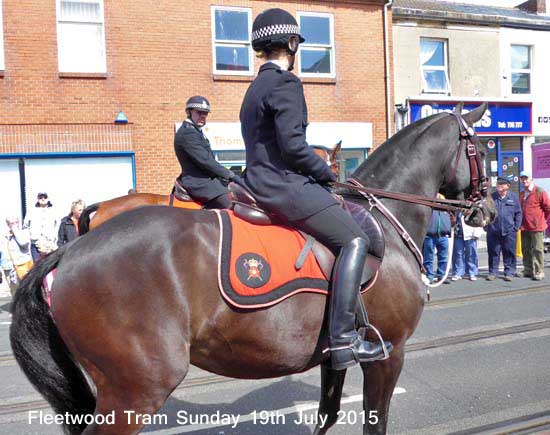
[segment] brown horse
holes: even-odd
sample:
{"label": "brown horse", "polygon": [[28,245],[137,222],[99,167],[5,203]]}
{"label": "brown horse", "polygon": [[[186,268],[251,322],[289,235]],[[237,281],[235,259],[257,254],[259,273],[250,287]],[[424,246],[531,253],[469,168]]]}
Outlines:
{"label": "brown horse", "polygon": [[[128,435],[138,433],[143,425],[140,421],[126,422],[123,411],[130,410],[143,414],[153,414],[161,407],[175,387],[185,378],[190,364],[224,376],[249,379],[277,377],[305,371],[321,363],[322,370],[320,414],[329,419],[324,427],[317,426],[315,434],[325,434],[336,421],[346,371],[333,371],[327,364],[327,355],[322,352],[327,346],[326,324],[327,300],[323,295],[301,293],[268,309],[238,310],[226,303],[219,292],[216,274],[220,231],[215,210],[190,211],[164,207],[141,207],[118,216],[46,257],[24,278],[15,297],[10,338],[15,358],[31,382],[60,415],[104,415],[115,413],[116,421],[110,425],[93,422],[89,425],[65,422],[66,433],[92,435]],[[439,191],[454,199],[470,192],[470,170],[465,150],[459,152],[459,127],[455,117],[441,112],[405,128],[381,146],[355,171],[354,178],[368,186],[435,197]],[[403,364],[405,342],[413,333],[422,313],[425,288],[421,281],[418,263],[389,224],[380,217],[386,232],[386,252],[378,282],[363,298],[369,312],[371,321],[395,347],[389,359],[361,365],[364,375],[364,409],[367,416],[377,415],[376,424],[364,423],[364,434],[382,434],[386,432],[390,399]],[[431,211],[429,207],[384,200],[420,246],[428,227]],[[51,309],[45,302],[41,287],[44,276],[54,268],[58,271],[53,285]],[[470,223],[481,226],[495,213],[492,204],[484,200]],[[485,105],[463,116],[469,125],[480,119],[485,109]],[[368,202],[351,194],[348,198],[366,207]],[[95,385],[95,394],[89,387],[84,371]],[[482,145],[476,139],[476,148],[483,155]]]}
{"label": "brown horse", "polygon": [[[123,196],[102,202],[93,204],[89,206],[84,210],[79,219],[79,234],[82,235],[95,228],[104,222],[119,214],[139,207],[146,206],[162,205],[167,206],[171,205],[171,201],[170,195],[163,195],[148,193],[138,193],[136,194]],[[338,175],[339,171],[339,162],[338,158],[341,148],[341,141],[332,148],[313,145],[314,152],[322,158],[331,168],[334,174]],[[176,207],[192,209],[196,209],[200,208],[199,204],[192,202],[179,202]]]}

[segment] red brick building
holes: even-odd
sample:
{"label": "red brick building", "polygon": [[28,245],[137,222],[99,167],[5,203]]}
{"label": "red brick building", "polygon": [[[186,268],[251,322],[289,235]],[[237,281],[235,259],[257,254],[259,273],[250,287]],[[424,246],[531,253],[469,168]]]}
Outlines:
{"label": "red brick building", "polygon": [[[2,31],[0,39],[0,184],[13,212],[19,212],[24,202],[33,203],[37,193],[45,190],[65,208],[70,200],[83,196],[88,203],[123,194],[135,184],[139,191],[167,193],[180,170],[173,152],[174,124],[184,118],[184,103],[190,95],[201,94],[209,98],[213,108],[207,132],[220,159],[230,165],[241,165],[244,154],[237,123],[242,98],[259,65],[248,42],[252,21],[257,14],[268,7],[283,7],[296,16],[310,45],[303,45],[296,72],[302,77],[309,108],[311,142],[332,145],[336,139],[343,138],[349,167],[356,166],[367,150],[386,139],[387,112],[384,30],[384,0],[300,1],[221,0],[215,1],[159,1],[55,0],[0,0]],[[128,124],[113,123],[120,111],[128,118]],[[391,30],[391,8],[388,19]]]}

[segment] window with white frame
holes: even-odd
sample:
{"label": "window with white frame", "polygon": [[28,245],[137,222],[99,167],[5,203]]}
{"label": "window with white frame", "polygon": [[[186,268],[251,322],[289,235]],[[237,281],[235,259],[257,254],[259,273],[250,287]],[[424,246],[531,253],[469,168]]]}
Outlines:
{"label": "window with white frame", "polygon": [[0,71],[4,70],[4,56],[3,37],[3,15],[2,0],[0,0]]}
{"label": "window with white frame", "polygon": [[212,7],[212,32],[214,73],[219,74],[253,75],[253,62],[252,51],[250,43],[251,23],[251,10],[247,8],[217,7]]}
{"label": "window with white frame", "polygon": [[425,93],[450,93],[450,87],[448,71],[447,44],[447,40],[438,39],[420,38],[420,58],[422,81],[422,91]]}
{"label": "window with white frame", "polygon": [[512,94],[531,94],[531,47],[526,45],[511,45],[511,68],[512,90]]}
{"label": "window with white frame", "polygon": [[334,29],[332,14],[299,12],[298,17],[301,35],[306,39],[304,43],[300,44],[299,55],[299,70],[301,76],[310,77],[335,77]]}
{"label": "window with white frame", "polygon": [[103,0],[57,0],[58,38],[58,56],[60,72],[91,73],[106,73],[106,65]]}

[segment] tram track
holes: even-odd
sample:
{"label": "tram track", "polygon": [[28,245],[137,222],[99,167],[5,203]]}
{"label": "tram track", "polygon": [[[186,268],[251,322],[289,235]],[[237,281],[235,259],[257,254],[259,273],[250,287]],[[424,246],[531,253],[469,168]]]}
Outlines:
{"label": "tram track", "polygon": [[545,434],[550,433],[550,411],[546,411],[522,416],[490,424],[450,433],[447,435],[512,435]]}
{"label": "tram track", "polygon": [[[546,329],[550,329],[550,319],[542,321],[533,322],[506,327],[491,329],[464,334],[444,337],[409,344],[405,346],[406,353],[413,353],[458,345],[471,343],[493,338],[507,336]],[[7,420],[7,417],[35,410],[49,409],[49,405],[45,400],[39,399],[10,403],[0,404],[0,422]],[[194,388],[212,385],[218,385],[242,381],[239,379],[230,378],[214,374],[210,374],[185,380],[174,390],[174,393],[181,392]],[[497,435],[512,434],[517,432],[489,432],[486,434]],[[548,413],[547,420],[543,420],[543,424],[550,423],[550,413]],[[460,431],[460,435],[471,434],[469,432],[461,433]],[[479,433],[477,432],[471,432],[472,435]],[[9,357],[4,354],[4,358]],[[485,432],[479,432],[481,434],[485,434]]]}

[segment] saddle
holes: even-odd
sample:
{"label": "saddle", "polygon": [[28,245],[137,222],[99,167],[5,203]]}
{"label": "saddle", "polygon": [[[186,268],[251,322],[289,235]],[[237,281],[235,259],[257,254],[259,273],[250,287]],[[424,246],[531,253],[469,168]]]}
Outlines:
{"label": "saddle", "polygon": [[185,202],[194,202],[194,201],[191,197],[187,191],[183,186],[178,179],[176,179],[170,196],[174,196],[178,201]]}
{"label": "saddle", "polygon": [[[384,256],[385,246],[384,233],[377,219],[362,207],[353,203],[342,201],[343,206],[355,219],[369,238],[369,249],[362,278],[362,285],[368,283],[376,274],[381,265]],[[236,216],[255,225],[272,225],[277,224],[277,219],[260,208],[252,194],[240,184],[230,183],[228,187],[233,200],[233,211]],[[296,265],[299,270],[299,258],[305,256],[311,250],[326,278],[330,280],[335,260],[334,254],[326,247],[312,237],[303,232],[299,231],[307,241],[304,251],[300,255]]]}

